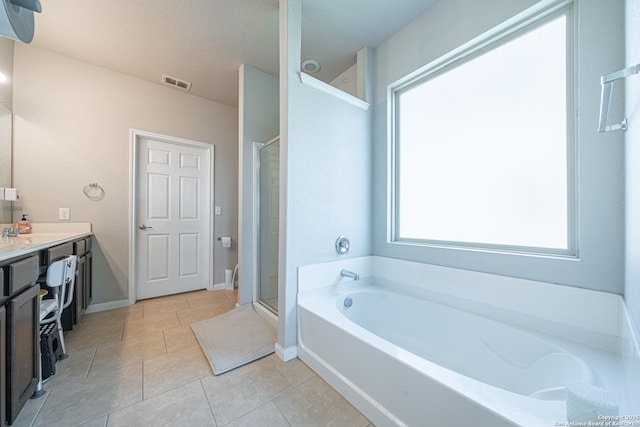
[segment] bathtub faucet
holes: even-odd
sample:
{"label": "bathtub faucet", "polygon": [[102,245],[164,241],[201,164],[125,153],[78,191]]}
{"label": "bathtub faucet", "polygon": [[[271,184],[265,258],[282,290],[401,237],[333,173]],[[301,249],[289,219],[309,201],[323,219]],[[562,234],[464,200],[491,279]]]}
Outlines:
{"label": "bathtub faucet", "polygon": [[354,280],[359,280],[359,274],[353,272],[349,270],[343,269],[342,269],[340,273],[341,276],[346,278],[350,278]]}

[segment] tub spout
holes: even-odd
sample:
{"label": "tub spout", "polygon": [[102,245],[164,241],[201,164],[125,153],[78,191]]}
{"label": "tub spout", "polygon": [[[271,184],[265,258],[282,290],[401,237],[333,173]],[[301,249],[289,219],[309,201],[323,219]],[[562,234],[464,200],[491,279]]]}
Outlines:
{"label": "tub spout", "polygon": [[343,277],[350,278],[354,280],[359,280],[359,274],[353,272],[349,270],[343,269],[342,269],[340,273],[341,276]]}

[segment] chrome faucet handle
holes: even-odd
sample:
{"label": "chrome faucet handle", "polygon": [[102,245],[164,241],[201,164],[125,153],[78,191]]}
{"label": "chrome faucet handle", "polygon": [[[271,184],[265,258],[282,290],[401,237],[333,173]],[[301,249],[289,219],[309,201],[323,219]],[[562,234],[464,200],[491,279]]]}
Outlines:
{"label": "chrome faucet handle", "polygon": [[350,243],[349,239],[344,236],[339,236],[336,241],[335,244],[335,248],[337,253],[340,254],[345,254],[349,252],[350,244]]}
{"label": "chrome faucet handle", "polygon": [[16,233],[14,228],[4,228],[2,231],[2,236],[3,238],[7,238],[16,237]]}

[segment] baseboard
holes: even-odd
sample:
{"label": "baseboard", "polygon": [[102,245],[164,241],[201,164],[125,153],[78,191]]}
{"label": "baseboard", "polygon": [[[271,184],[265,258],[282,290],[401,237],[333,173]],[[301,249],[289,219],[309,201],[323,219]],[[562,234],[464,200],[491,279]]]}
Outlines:
{"label": "baseboard", "polygon": [[226,288],[226,286],[224,282],[222,283],[214,284],[212,289],[210,289],[214,291],[221,290],[225,290]]}
{"label": "baseboard", "polygon": [[285,362],[296,358],[298,354],[298,350],[297,346],[293,346],[285,348],[278,343],[275,343],[275,352],[277,356]]}
{"label": "baseboard", "polygon": [[[92,304],[86,309],[85,313],[89,314],[113,309],[126,307],[132,304],[127,300],[118,300],[102,303]],[[214,284],[212,291],[225,290],[226,288],[225,283],[221,283],[217,284]]]}
{"label": "baseboard", "polygon": [[129,300],[119,300],[103,303],[92,304],[88,306],[85,312],[87,314],[99,312],[113,309],[126,307],[130,305]]}

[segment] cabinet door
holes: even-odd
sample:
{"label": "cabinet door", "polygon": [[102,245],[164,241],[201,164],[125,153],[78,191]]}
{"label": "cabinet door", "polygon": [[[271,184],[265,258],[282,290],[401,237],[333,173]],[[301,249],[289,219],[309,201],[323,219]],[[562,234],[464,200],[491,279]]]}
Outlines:
{"label": "cabinet door", "polygon": [[85,293],[84,293],[86,273],[86,256],[82,256],[78,258],[74,290],[75,293],[74,298],[75,299],[74,303],[76,306],[76,311],[77,315],[74,323],[77,324],[86,307],[85,304]]}
{"label": "cabinet door", "polygon": [[92,253],[88,252],[85,256],[86,257],[85,270],[86,271],[85,278],[84,286],[85,304],[85,310],[91,304],[92,300]]}
{"label": "cabinet door", "polygon": [[56,261],[69,255],[73,254],[73,242],[68,242],[45,250],[45,261],[47,266]]}
{"label": "cabinet door", "polygon": [[4,306],[0,306],[0,425],[4,426],[6,421],[6,387],[6,373],[5,369],[6,365],[6,353],[7,349],[6,342],[6,311]]}
{"label": "cabinet door", "polygon": [[7,305],[7,345],[8,349],[7,358],[7,422],[12,423],[26,402],[32,395],[38,383],[39,303],[39,286],[35,285],[10,300]]}

